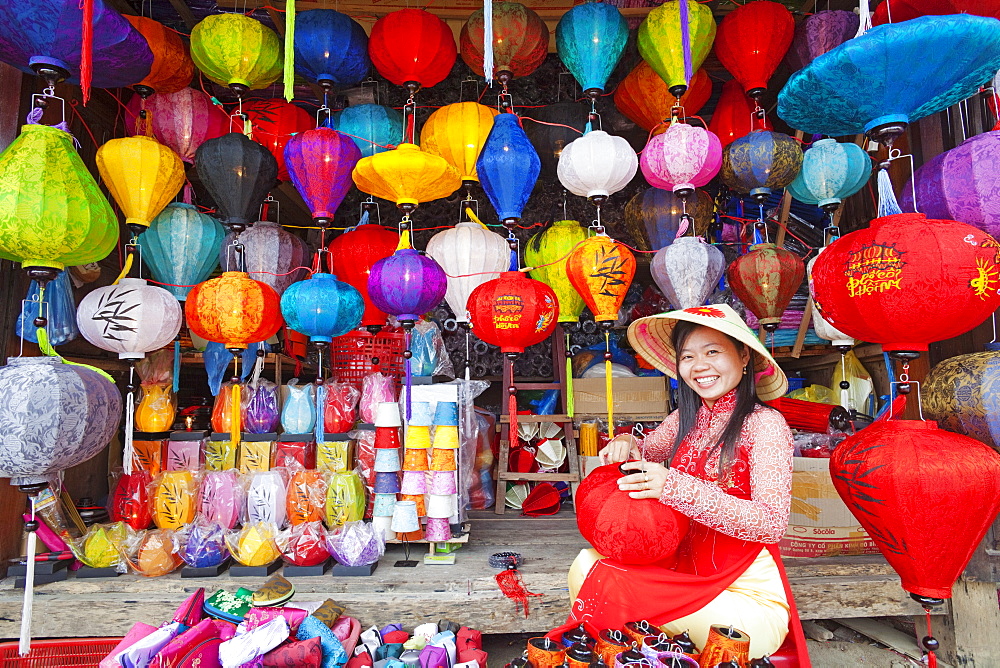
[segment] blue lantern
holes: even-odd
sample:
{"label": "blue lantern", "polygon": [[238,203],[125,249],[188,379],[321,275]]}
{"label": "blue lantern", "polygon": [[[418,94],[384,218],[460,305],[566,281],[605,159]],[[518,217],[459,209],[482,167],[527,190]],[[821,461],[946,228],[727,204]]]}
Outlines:
{"label": "blue lantern", "polygon": [[[62,345],[76,338],[80,334],[76,321],[76,306],[74,302],[69,270],[60,271],[56,279],[47,284],[42,301],[48,306],[44,313],[47,320],[46,331],[49,343],[54,346]],[[15,334],[26,340],[37,343],[37,329],[32,323],[39,315],[39,304],[38,299],[39,287],[37,282],[33,280],[30,285],[22,313],[18,316],[15,326]]]}
{"label": "blue lantern", "polygon": [[352,138],[361,151],[363,157],[370,157],[400,143],[403,138],[403,119],[401,113],[389,107],[372,104],[365,104],[346,108],[326,121],[322,125],[339,131]]}
{"label": "blue lantern", "polygon": [[835,211],[843,199],[857,192],[869,180],[872,165],[870,157],[862,148],[853,143],[842,143],[830,137],[813,143],[812,147],[804,153],[801,170],[788,188],[793,198],[803,203],[816,205],[829,212]]}
{"label": "blue lantern", "polygon": [[296,71],[310,81],[321,85],[324,89],[352,87],[361,82],[368,73],[371,65],[367,45],[368,39],[363,27],[349,16],[331,9],[315,9],[300,13],[296,18],[294,44]]}
{"label": "blue lantern", "polygon": [[281,299],[281,311],[288,327],[310,337],[310,341],[330,343],[334,337],[340,336],[359,326],[365,305],[360,292],[352,286],[338,280],[333,274],[323,273],[315,273],[311,279],[297,282],[286,289]]}
{"label": "blue lantern", "polygon": [[534,147],[521,126],[519,118],[514,113],[502,113],[495,117],[493,125],[477,161],[477,172],[483,190],[502,221],[519,219],[540,173],[541,161]]}
{"label": "blue lantern", "polygon": [[904,131],[907,124],[948,107],[972,95],[1000,69],[1000,20],[964,14],[919,17],[908,21],[877,26],[822,55],[791,76],[778,96],[778,115],[794,128],[805,132],[837,136],[867,133],[881,143],[889,144]]}
{"label": "blue lantern", "polygon": [[142,256],[156,281],[181,301],[186,300],[190,287],[207,279],[218,265],[219,250],[225,235],[225,229],[214,217],[200,213],[194,205],[174,202],[168,205],[152,222],[149,228],[139,236],[139,243],[142,249]]}
{"label": "blue lantern", "polygon": [[563,15],[556,27],[556,44],[559,57],[581,86],[586,94],[596,96],[603,93],[608,79],[621,57],[628,41],[629,31],[627,22],[616,6],[599,2],[588,2],[575,6]]}

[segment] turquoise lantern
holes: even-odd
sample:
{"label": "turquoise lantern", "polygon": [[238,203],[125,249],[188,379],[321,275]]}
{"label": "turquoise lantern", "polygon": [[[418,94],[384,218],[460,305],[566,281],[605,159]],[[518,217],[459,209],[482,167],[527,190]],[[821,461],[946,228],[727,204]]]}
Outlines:
{"label": "turquoise lantern", "polygon": [[558,55],[566,67],[580,84],[585,94],[594,99],[603,93],[608,79],[621,57],[628,41],[629,31],[627,22],[616,6],[599,2],[587,2],[575,6],[563,15],[556,26],[556,43]]}
{"label": "turquoise lantern", "polygon": [[365,306],[361,293],[354,287],[337,279],[335,275],[326,273],[317,273],[310,279],[294,283],[283,292],[280,303],[282,315],[290,329],[310,337],[310,341],[319,344],[330,344],[334,337],[341,336],[359,326]]}
{"label": "turquoise lantern", "polygon": [[206,280],[218,265],[219,251],[226,232],[223,227],[214,217],[199,212],[196,207],[190,204],[176,202],[167,205],[153,221],[149,228],[139,236],[142,256],[154,279],[179,300],[184,301],[193,286]]}
{"label": "turquoise lantern", "polygon": [[534,147],[521,126],[520,120],[514,113],[501,113],[494,118],[493,125],[477,160],[476,169],[482,187],[501,221],[508,226],[521,217],[522,210],[529,198],[540,173],[541,161]]}
{"label": "turquoise lantern", "polygon": [[813,146],[804,153],[800,172],[788,187],[791,196],[802,203],[815,205],[831,213],[839,207],[843,199],[859,191],[871,176],[872,162],[867,153],[856,144],[839,142],[835,139],[828,138],[813,142]]}
{"label": "turquoise lantern", "polygon": [[401,113],[389,107],[375,104],[364,104],[346,108],[326,121],[324,125],[351,137],[361,151],[363,157],[370,157],[400,143],[403,139],[403,118]]}

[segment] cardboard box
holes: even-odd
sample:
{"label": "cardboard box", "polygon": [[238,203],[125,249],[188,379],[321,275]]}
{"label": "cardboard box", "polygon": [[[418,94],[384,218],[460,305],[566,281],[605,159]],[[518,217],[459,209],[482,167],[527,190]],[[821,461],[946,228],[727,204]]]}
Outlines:
{"label": "cardboard box", "polygon": [[[668,414],[668,395],[665,376],[649,377],[613,378],[614,413],[624,417],[661,420]],[[605,378],[583,378],[573,380],[575,411],[576,416],[602,416],[607,414],[606,404]]]}
{"label": "cardboard box", "polygon": [[792,502],[788,528],[780,543],[781,555],[788,557],[821,557],[878,553],[877,546],[840,498],[833,484],[829,471],[829,459],[817,458],[795,457],[792,487]]}

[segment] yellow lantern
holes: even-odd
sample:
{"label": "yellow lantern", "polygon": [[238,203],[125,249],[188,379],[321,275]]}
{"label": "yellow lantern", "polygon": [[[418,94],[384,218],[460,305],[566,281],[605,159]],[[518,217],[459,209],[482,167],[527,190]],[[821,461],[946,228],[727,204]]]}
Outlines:
{"label": "yellow lantern", "polygon": [[405,212],[411,212],[420,203],[450,196],[461,186],[461,178],[458,170],[441,157],[421,150],[416,144],[402,143],[395,149],[363,158],[356,165],[352,174],[354,182],[361,191],[376,197],[393,201]]}
{"label": "yellow lantern", "polygon": [[137,234],[149,227],[150,223],[177,194],[186,180],[183,163],[178,155],[168,147],[145,135],[110,140],[99,148],[96,155],[96,163],[102,178],[126,216],[126,224]]}
{"label": "yellow lantern", "polygon": [[[691,79],[710,52],[716,33],[716,22],[708,5],[680,0],[669,0],[650,12],[639,27],[637,37],[638,50],[642,57],[665,82],[670,92],[678,99],[684,94]],[[682,11],[687,11],[687,41],[682,34]],[[690,44],[689,62],[685,63],[685,40]]]}
{"label": "yellow lantern", "polygon": [[195,64],[210,80],[230,88],[241,95],[248,90],[266,88],[281,75],[283,69],[282,46],[276,33],[256,20],[242,14],[225,13],[207,16],[192,29],[190,45],[191,56]]}
{"label": "yellow lantern", "polygon": [[493,118],[499,113],[496,109],[474,102],[462,102],[444,106],[432,113],[423,126],[420,138],[421,148],[426,152],[440,156],[459,171],[463,183],[477,182],[476,161],[493,125]]}

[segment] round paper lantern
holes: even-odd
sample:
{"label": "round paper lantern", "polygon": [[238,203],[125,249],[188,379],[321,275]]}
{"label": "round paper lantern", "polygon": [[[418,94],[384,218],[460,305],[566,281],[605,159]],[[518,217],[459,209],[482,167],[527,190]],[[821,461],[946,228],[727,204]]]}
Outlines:
{"label": "round paper lantern", "polygon": [[756,0],[739,6],[727,15],[720,23],[714,45],[716,55],[722,64],[741,84],[750,97],[758,99],[767,88],[767,83],[791,45],[795,30],[795,21],[790,11],[782,4],[768,0]]}
{"label": "round paper lantern", "polygon": [[624,188],[635,175],[638,168],[638,158],[626,139],[598,130],[594,130],[571,142],[564,148],[560,156],[557,170],[560,183],[573,194],[590,198],[604,198]]}
{"label": "round paper lantern", "polygon": [[796,177],[788,186],[788,190],[794,198],[803,203],[816,205],[828,212],[836,211],[843,199],[859,191],[870,178],[872,164],[871,159],[863,149],[854,143],[843,143],[831,138],[815,141],[811,148],[804,153],[801,169]]}
{"label": "round paper lantern", "polygon": [[405,85],[413,92],[422,87],[431,87],[441,82],[449,75],[457,57],[457,49],[452,31],[442,19],[422,9],[407,8],[392,12],[384,16],[373,25],[368,46],[372,63],[380,74],[395,85]]}
{"label": "round paper lantern", "polygon": [[664,132],[651,138],[642,152],[640,163],[644,177],[654,187],[671,190],[682,198],[694,193],[695,188],[706,185],[718,172],[722,162],[722,147],[717,137],[708,130],[680,122],[673,122]]}
{"label": "round paper lantern", "polygon": [[356,288],[363,297],[365,306],[360,325],[367,327],[377,327],[384,326],[386,322],[386,313],[378,309],[369,297],[368,280],[372,267],[376,262],[392,255],[398,246],[400,238],[398,232],[373,224],[363,224],[340,235],[329,244],[332,271],[341,280]]}
{"label": "round paper lantern", "polygon": [[191,33],[190,49],[194,64],[211,80],[223,86],[227,86],[240,95],[251,89],[264,89],[278,79],[282,72],[283,64],[281,42],[275,32],[258,21],[241,13],[224,13],[207,16],[194,26]]}
{"label": "round paper lantern", "polygon": [[996,449],[1000,446],[1000,415],[998,373],[1000,366],[1000,344],[987,342],[984,351],[952,357],[944,360],[935,365],[927,376],[921,389],[922,405],[925,414],[945,430],[970,436]]}
{"label": "round paper lantern", "polygon": [[859,16],[852,11],[844,10],[821,10],[807,17],[796,25],[792,44],[786,55],[786,61],[792,71],[803,68],[817,58],[855,36],[859,26]]}
{"label": "round paper lantern", "polygon": [[194,72],[194,64],[189,55],[188,50],[178,34],[161,23],[150,18],[124,15],[125,19],[142,35],[151,51],[153,57],[150,72],[145,78],[132,85],[141,96],[147,97],[155,92],[166,93],[176,92],[190,85]]}
{"label": "round paper lantern", "polygon": [[273,155],[260,144],[248,139],[243,133],[233,132],[204,142],[196,151],[195,164],[199,178],[214,202],[225,225],[235,231],[242,231],[256,219],[260,206],[269,190],[277,184],[278,166]]}
{"label": "round paper lantern", "polygon": [[736,259],[726,270],[727,281],[733,292],[759,320],[764,329],[771,331],[777,330],[781,316],[805,278],[805,265],[797,254],[770,243],[753,245],[750,251]]}
{"label": "round paper lantern", "polygon": [[650,269],[655,282],[663,294],[677,310],[702,306],[718,285],[726,267],[725,257],[719,249],[695,237],[682,237],[657,251],[650,263]]}
{"label": "round paper lantern", "polygon": [[596,96],[604,92],[609,77],[618,63],[628,42],[629,25],[616,6],[595,1],[577,5],[562,15],[556,27],[556,44],[558,56],[580,85],[586,95]]}
{"label": "round paper lantern", "polygon": [[368,54],[368,38],[363,27],[356,21],[347,15],[331,9],[315,9],[298,13],[295,20],[294,49],[296,71],[312,83],[318,83],[326,92],[336,88],[347,88],[358,85],[368,74],[371,64]]}
{"label": "round paper lantern", "polygon": [[97,184],[73,147],[71,134],[56,128],[42,125],[24,125],[21,133],[0,156],[0,258],[21,262],[22,266],[46,281],[54,278],[57,272],[66,266],[98,262],[109,254],[118,241],[117,219]]}
{"label": "round paper lantern", "polygon": [[129,102],[125,116],[126,128],[130,134],[136,134],[140,111],[144,106],[151,125],[154,138],[173,150],[184,162],[193,163],[196,149],[206,140],[222,136],[230,131],[230,119],[221,106],[213,103],[211,97],[202,91],[191,88],[184,88],[174,93],[157,92],[144,100],[137,95]]}
{"label": "round paper lantern", "polygon": [[173,151],[150,137],[136,136],[109,140],[98,149],[95,160],[101,177],[126,216],[126,224],[134,233],[138,233],[149,226],[152,220],[177,195],[186,180],[183,163]]}
{"label": "round paper lantern", "polygon": [[510,265],[510,251],[507,241],[500,235],[475,222],[461,222],[453,228],[438,232],[428,241],[426,249],[427,255],[434,259],[449,277],[447,281],[446,301],[454,313],[458,322],[467,322],[467,304],[469,296],[474,289],[487,281],[497,278]]}
{"label": "round paper lantern", "polygon": [[243,350],[248,344],[263,341],[277,333],[281,326],[278,295],[269,285],[252,279],[244,272],[227,271],[217,278],[208,280],[193,287],[185,303],[185,315],[191,332],[207,340],[222,343],[230,350]]}
{"label": "round paper lantern", "polygon": [[381,152],[389,150],[401,141],[403,134],[403,121],[401,113],[390,107],[372,104],[364,104],[347,108],[329,118],[324,124],[350,137],[361,151],[363,157],[369,157]]}
{"label": "round paper lantern", "polygon": [[[824,319],[814,301],[812,307],[812,326],[817,336],[830,341],[834,347],[849,348],[853,346],[854,340],[834,327]],[[825,247],[817,248],[817,253],[807,262],[806,271],[810,292],[815,299],[814,291],[813,268],[820,255],[825,251]]]}
{"label": "round paper lantern", "polygon": [[99,348],[118,354],[119,359],[136,360],[144,358],[145,354],[159,349],[171,343],[178,333],[182,322],[181,308],[172,294],[161,288],[149,285],[145,280],[137,278],[123,278],[116,284],[95,289],[82,299],[77,310],[77,318],[81,333],[87,341]]}
{"label": "round paper lantern", "polygon": [[337,280],[333,274],[317,273],[310,279],[292,284],[281,297],[281,310],[287,326],[292,329],[310,337],[310,341],[330,343],[333,338],[347,333],[359,325],[364,308],[364,301],[359,291],[346,283]]}
{"label": "round paper lantern", "polygon": [[[255,223],[238,237],[234,233],[227,234],[219,250],[219,259],[223,271],[245,271],[255,280],[270,286],[280,297],[287,287],[304,277],[306,269],[294,270],[308,263],[310,256],[309,247],[301,238],[287,231],[274,221],[260,220]],[[234,246],[237,242],[243,246],[242,263]]]}
{"label": "round paper lantern", "polygon": [[501,352],[507,354],[522,353],[527,347],[542,342],[550,336],[556,325],[559,313],[559,306],[554,292],[545,283],[531,279],[516,271],[502,273],[499,278],[488,281],[475,289],[469,297],[468,308],[471,323],[476,336],[487,343],[500,347]]}
{"label": "round paper lantern", "polygon": [[590,113],[588,104],[572,101],[564,101],[531,110],[530,118],[541,122],[534,122],[526,118],[522,118],[522,126],[541,160],[541,173],[546,179],[557,180],[557,169],[559,158],[565,146],[582,135],[589,120]]}
{"label": "round paper lantern", "polygon": [[376,197],[393,201],[402,208],[412,210],[419,203],[449,196],[461,186],[461,178],[457,170],[441,157],[423,151],[415,144],[403,143],[393,150],[363,158],[357,164],[353,172],[354,183],[361,191]]}
{"label": "round paper lantern", "polygon": [[420,137],[421,148],[428,153],[440,156],[458,170],[463,182],[478,182],[476,162],[493,125],[493,119],[498,114],[498,110],[473,102],[461,102],[443,106],[432,113],[422,127]]}
{"label": "round paper lantern", "polygon": [[684,108],[686,114],[695,115],[712,96],[712,82],[705,69],[698,69],[692,78],[687,90],[678,102],[670,96],[665,83],[646,61],[641,60],[615,89],[613,99],[616,107],[628,118],[648,132],[665,120],[670,118],[671,109],[675,102]]}
{"label": "round paper lantern", "polygon": [[156,281],[163,283],[163,287],[181,301],[185,300],[192,286],[207,279],[218,265],[219,249],[226,234],[221,224],[211,216],[200,213],[194,205],[174,202],[166,206],[139,237],[143,259]]}
{"label": "round paper lantern", "polygon": [[618,487],[617,481],[624,475],[616,463],[599,467],[586,476],[578,487],[576,499],[577,523],[581,534],[599,553],[624,565],[642,565],[663,562],[673,557],[691,521],[681,513],[655,499],[633,499]]}
{"label": "round paper lantern", "polygon": [[[679,0],[669,0],[651,11],[639,26],[637,37],[638,50],[643,59],[647,62],[666,84],[668,89],[675,98],[679,98],[685,93],[693,75],[704,61],[711,49],[716,33],[716,23],[711,8],[699,3],[683,2]],[[690,44],[690,62],[685,64],[684,43]]]}
{"label": "round paper lantern", "polygon": [[502,81],[506,77],[517,77],[528,76],[538,68],[544,61],[548,51],[549,31],[544,21],[532,10],[519,3],[500,1],[492,2],[493,72],[484,73],[484,12],[481,7],[472,12],[460,32],[460,48],[463,61],[477,74],[491,80],[495,76]]}
{"label": "round paper lantern", "polygon": [[[649,188],[634,196],[625,207],[625,224],[641,250],[656,251],[674,242],[680,228],[685,205],[681,198],[671,191],[658,188]],[[709,224],[714,220],[714,202],[711,196],[703,190],[697,189],[692,197],[688,195],[686,205],[689,226],[693,224],[695,236],[706,236]]]}
{"label": "round paper lantern", "polygon": [[754,109],[739,82],[734,79],[724,83],[721,95],[709,123],[709,130],[718,137],[723,148],[754,130],[772,130],[773,128],[766,116],[762,119],[754,118]]}
{"label": "round paper lantern", "polygon": [[569,252],[590,236],[589,230],[581,226],[578,221],[570,220],[554,221],[551,226],[531,237],[525,246],[524,257],[526,264],[534,267],[529,273],[531,277],[549,286],[557,297],[559,312],[558,322],[577,322],[585,305],[584,300],[570,282],[566,270]]}
{"label": "round paper lantern", "polygon": [[943,431],[932,423],[922,421],[888,420],[874,423],[838,445],[830,459],[830,470],[837,491],[855,516],[873,538],[884,556],[900,576],[904,590],[919,596],[941,599],[951,598],[952,587],[981,541],[1000,509],[1000,454],[970,437]]}
{"label": "round paper lantern", "polygon": [[1000,306],[997,290],[1000,280],[996,259],[997,242],[980,230],[956,221],[927,219],[923,214],[898,214],[875,219],[869,227],[843,236],[829,245],[813,266],[813,285],[815,302],[826,320],[847,335],[859,340],[882,344],[884,351],[925,351],[930,342],[956,337],[977,326]]}
{"label": "round paper lantern", "polygon": [[799,172],[802,164],[803,154],[798,142],[785,134],[763,130],[757,130],[735,140],[724,149],[721,173],[723,182],[738,193],[748,193],[756,202],[763,202],[769,195],[772,189],[783,188],[792,182]]}
{"label": "round paper lantern", "polygon": [[871,16],[872,25],[880,25],[890,22],[901,22],[928,15],[970,14],[1000,18],[1000,7],[992,2],[982,2],[975,0],[889,0],[879,4]]}
{"label": "round paper lantern", "polygon": [[109,517],[114,522],[123,522],[136,531],[147,529],[152,523],[152,517],[150,507],[149,489],[152,482],[149,472],[143,469],[139,469],[130,474],[123,474],[119,477],[109,504]]}
{"label": "round paper lantern", "polygon": [[416,321],[423,314],[437,306],[445,296],[447,285],[447,277],[439,265],[432,259],[411,248],[399,248],[393,255],[376,262],[372,267],[368,282],[369,297],[376,307],[387,313],[394,315],[401,321]]}
{"label": "round paper lantern", "polygon": [[506,224],[519,219],[539,175],[541,163],[538,155],[522,127],[519,119],[514,113],[503,113],[496,117],[477,161],[477,170],[483,190],[501,221]]}
{"label": "round paper lantern", "polygon": [[285,164],[285,147],[293,135],[311,130],[315,127],[315,120],[312,115],[300,108],[282,99],[272,98],[245,101],[242,106],[243,113],[247,115],[252,125],[252,139],[266,147],[276,159],[278,166],[278,178],[283,181],[289,181],[290,177]]}
{"label": "round paper lantern", "polygon": [[328,128],[317,128],[302,132],[290,138],[284,149],[284,155],[290,179],[310,210],[312,216],[321,227],[331,224],[335,212],[352,186],[351,172],[361,157],[361,152],[351,138]]}
{"label": "round paper lantern", "polygon": [[570,253],[567,259],[566,271],[570,282],[583,298],[597,322],[614,322],[618,317],[618,313],[634,277],[636,265],[634,255],[625,245],[615,241],[605,234],[598,234],[581,242]]}
{"label": "round paper lantern", "polygon": [[56,357],[11,357],[0,370],[0,431],[4,436],[0,441],[0,477],[12,478],[12,485],[26,485],[47,482],[44,476],[75,466],[92,458],[105,448],[117,432],[122,412],[122,398],[113,381],[88,366],[66,364]]}

